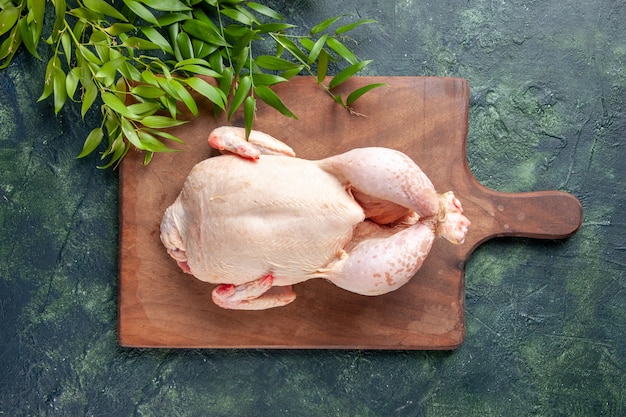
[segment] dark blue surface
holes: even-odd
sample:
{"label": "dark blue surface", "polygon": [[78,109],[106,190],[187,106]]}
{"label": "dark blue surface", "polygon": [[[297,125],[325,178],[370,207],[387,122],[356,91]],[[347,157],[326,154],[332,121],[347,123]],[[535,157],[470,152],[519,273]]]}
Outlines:
{"label": "dark blue surface", "polygon": [[583,203],[585,219],[580,232],[564,242],[502,239],[486,243],[473,254],[466,268],[467,339],[461,348],[452,352],[268,351],[135,350],[118,348],[116,337],[118,206],[117,172],[96,170],[97,155],[76,161],[87,132],[100,123],[97,109],[81,120],[79,106],[67,106],[55,117],[51,101],[37,102],[46,65],[20,52],[14,63],[0,73],[0,333],[0,414],[54,416],[231,416],[235,415],[372,416],[514,416],[626,416],[626,189],[626,25],[626,4],[622,1],[579,2],[569,1],[431,1],[333,1],[273,1],[269,3],[302,28],[344,12],[356,18],[375,18],[381,23],[356,30],[352,47],[362,59],[375,59],[365,75],[447,75],[467,78],[471,86],[469,162],[475,176],[485,185],[503,191],[558,189],[574,193]]}

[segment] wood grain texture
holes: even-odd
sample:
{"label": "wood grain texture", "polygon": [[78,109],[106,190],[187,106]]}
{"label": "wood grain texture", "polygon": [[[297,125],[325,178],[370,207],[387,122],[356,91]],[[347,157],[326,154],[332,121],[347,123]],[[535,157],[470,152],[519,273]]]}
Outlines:
{"label": "wood grain texture", "polygon": [[[454,349],[463,342],[465,331],[464,302],[464,264],[479,243],[497,236],[523,236],[537,238],[564,238],[576,232],[582,221],[582,207],[575,197],[564,192],[550,191],[509,194],[494,191],[479,184],[469,170],[466,154],[469,85],[464,79],[424,77],[356,77],[345,86],[346,91],[370,82],[384,82],[388,86],[373,90],[358,102],[354,109],[367,117],[357,117],[340,110],[310,78],[303,76],[275,89],[300,119],[291,120],[264,106],[259,106],[255,127],[290,144],[301,158],[318,159],[356,147],[383,146],[400,150],[411,156],[431,179],[439,192],[453,190],[461,201],[472,226],[465,243],[457,247],[441,239],[437,240],[423,267],[407,285],[392,293],[376,297],[366,297],[350,293],[322,280],[312,280],[293,287],[298,296],[294,303],[282,308],[254,312],[222,310],[211,302],[213,287],[181,272],[159,241],[159,225],[164,209],[174,201],[188,173],[194,164],[214,154],[206,143],[207,134],[215,127],[227,122],[212,118],[210,105],[202,106],[201,115],[192,122],[176,129],[175,133],[185,139],[184,152],[157,155],[147,168],[142,165],[143,154],[131,154],[122,163],[120,181],[121,204],[120,229],[119,341],[123,346],[142,347],[216,348],[325,348],[348,349]],[[241,119],[232,123],[241,126]]]}

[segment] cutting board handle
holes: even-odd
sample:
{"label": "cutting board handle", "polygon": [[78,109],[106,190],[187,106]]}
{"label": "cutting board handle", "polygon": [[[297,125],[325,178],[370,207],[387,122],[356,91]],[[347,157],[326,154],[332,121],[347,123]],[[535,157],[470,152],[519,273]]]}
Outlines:
{"label": "cutting board handle", "polygon": [[582,207],[578,199],[571,194],[560,191],[544,191],[517,193],[505,193],[496,191],[480,186],[482,196],[474,200],[487,215],[482,217],[480,221],[484,221],[483,228],[485,240],[489,238],[503,236],[512,236],[545,239],[560,239],[569,237],[579,229],[582,223],[583,216]]}

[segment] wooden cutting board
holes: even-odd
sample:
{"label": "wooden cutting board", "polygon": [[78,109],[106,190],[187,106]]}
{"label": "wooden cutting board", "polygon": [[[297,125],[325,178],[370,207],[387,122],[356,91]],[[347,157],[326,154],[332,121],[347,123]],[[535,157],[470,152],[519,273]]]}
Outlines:
{"label": "wooden cutting board", "polygon": [[[301,158],[318,159],[356,147],[381,146],[398,149],[412,157],[431,179],[439,192],[453,190],[459,198],[472,225],[465,244],[455,246],[442,239],[437,240],[422,268],[408,284],[392,293],[376,297],[359,296],[338,288],[323,280],[313,280],[294,286],[297,300],[286,307],[262,311],[230,311],[216,307],[210,299],[213,286],[182,273],[160,244],[159,225],[163,212],[175,199],[188,173],[194,164],[214,154],[205,140],[213,128],[227,122],[214,119],[208,102],[202,107],[202,115],[174,132],[186,141],[183,152],[157,155],[147,167],[142,165],[143,154],[129,154],[121,166],[120,187],[121,191],[119,313],[119,341],[124,347],[223,348],[438,349],[454,349],[463,342],[465,331],[464,302],[464,265],[471,253],[480,243],[497,236],[520,236],[551,239],[566,238],[581,226],[582,210],[577,198],[564,192],[550,191],[510,194],[493,191],[479,184],[469,170],[466,154],[469,86],[464,79],[424,77],[356,77],[345,85],[346,91],[371,82],[385,82],[387,86],[373,90],[359,101],[354,108],[365,117],[351,115],[337,106],[310,77],[301,77],[275,89],[300,120],[288,119],[265,105],[258,109],[255,127],[290,144]],[[239,115],[232,124],[243,125]]]}

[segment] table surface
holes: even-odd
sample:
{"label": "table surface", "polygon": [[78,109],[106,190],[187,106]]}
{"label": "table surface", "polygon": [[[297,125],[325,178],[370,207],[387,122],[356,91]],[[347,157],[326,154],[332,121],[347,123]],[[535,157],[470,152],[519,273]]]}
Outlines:
{"label": "table surface", "polygon": [[360,57],[375,60],[362,75],[403,76],[455,76],[470,81],[468,162],[474,176],[484,185],[504,193],[559,189],[573,194],[583,203],[584,219],[581,229],[566,241],[502,238],[486,242],[473,253],[466,266],[465,287],[466,336],[463,345],[454,351],[278,350],[193,350],[121,348],[117,342],[118,172],[97,170],[97,156],[76,160],[86,134],[101,122],[98,110],[81,119],[79,106],[69,104],[55,117],[52,100],[38,102],[46,64],[21,53],[0,75],[0,230],[0,411],[4,415],[143,415],[215,416],[238,415],[384,415],[467,416],[510,415],[626,415],[626,217],[621,209],[626,202],[626,137],[626,8],[623,2],[530,1],[484,2],[345,1],[338,6],[332,1],[296,2],[275,0],[266,3],[282,12],[289,21],[307,28],[329,16],[346,13],[356,18],[376,18],[379,23],[356,30],[354,49]]}

